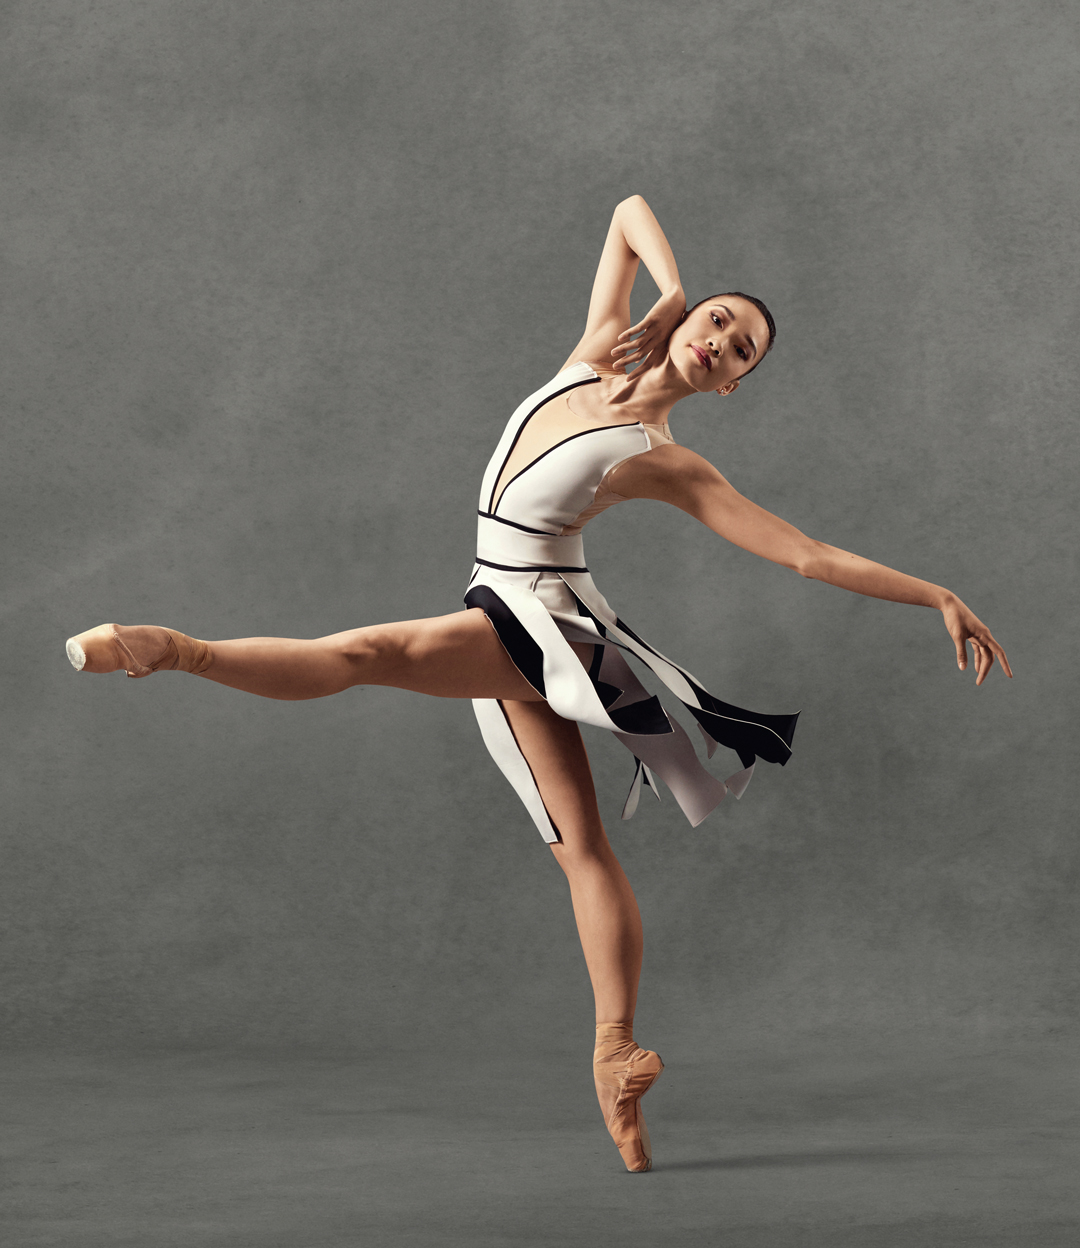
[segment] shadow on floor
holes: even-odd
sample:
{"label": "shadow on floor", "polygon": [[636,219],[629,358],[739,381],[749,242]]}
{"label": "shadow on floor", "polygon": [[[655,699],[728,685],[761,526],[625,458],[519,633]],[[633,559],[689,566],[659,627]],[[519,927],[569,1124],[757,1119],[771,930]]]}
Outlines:
{"label": "shadow on floor", "polygon": [[829,1149],[812,1151],[738,1155],[713,1158],[691,1159],[663,1164],[654,1164],[654,1171],[667,1170],[736,1170],[774,1167],[778,1168],[860,1164],[885,1162],[889,1163],[902,1159],[907,1160],[941,1155],[940,1151],[929,1149],[902,1149],[865,1148],[861,1149]]}

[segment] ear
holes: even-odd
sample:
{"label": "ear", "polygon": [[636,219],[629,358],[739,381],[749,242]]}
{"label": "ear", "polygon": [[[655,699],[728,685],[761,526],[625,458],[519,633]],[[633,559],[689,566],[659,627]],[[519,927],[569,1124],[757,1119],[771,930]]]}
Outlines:
{"label": "ear", "polygon": [[716,390],[717,395],[723,397],[731,394],[737,389],[740,383],[738,379],[735,380],[724,385]]}

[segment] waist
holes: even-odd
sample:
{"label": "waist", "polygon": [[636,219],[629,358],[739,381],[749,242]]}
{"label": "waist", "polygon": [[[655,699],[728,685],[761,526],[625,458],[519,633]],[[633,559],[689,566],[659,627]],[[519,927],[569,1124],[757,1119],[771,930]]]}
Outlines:
{"label": "waist", "polygon": [[527,569],[540,569],[554,571],[586,571],[581,534],[562,536],[532,531],[480,514],[478,520],[477,554],[476,561],[481,564],[506,570]]}

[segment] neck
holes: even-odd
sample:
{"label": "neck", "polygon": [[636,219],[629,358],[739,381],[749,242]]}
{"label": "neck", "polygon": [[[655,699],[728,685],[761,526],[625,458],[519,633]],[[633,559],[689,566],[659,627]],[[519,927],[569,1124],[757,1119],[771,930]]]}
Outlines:
{"label": "neck", "polygon": [[616,374],[607,384],[611,387],[610,399],[613,403],[625,404],[634,417],[646,424],[666,424],[670,411],[678,400],[697,392],[679,373],[665,350],[662,358],[654,363],[650,360],[627,375]]}

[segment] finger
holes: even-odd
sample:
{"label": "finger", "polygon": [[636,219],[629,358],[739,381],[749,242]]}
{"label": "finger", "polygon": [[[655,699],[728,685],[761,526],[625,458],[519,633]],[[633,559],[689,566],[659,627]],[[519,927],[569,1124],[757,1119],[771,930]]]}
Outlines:
{"label": "finger", "polygon": [[643,331],[652,324],[651,319],[647,318],[645,320],[621,332],[618,336],[618,341],[622,341],[625,339],[632,338]]}
{"label": "finger", "polygon": [[642,361],[651,353],[654,348],[654,344],[650,343],[643,343],[634,351],[633,358],[638,362]]}
{"label": "finger", "polygon": [[644,358],[652,348],[650,344],[642,342],[639,340],[625,348],[624,348],[621,360],[623,364],[638,362]]}
{"label": "finger", "polygon": [[957,658],[958,668],[962,671],[966,670],[967,664],[966,642],[963,638],[956,642],[957,650]]}
{"label": "finger", "polygon": [[632,369],[636,371],[646,365],[652,354],[650,353],[639,359],[635,358],[629,358],[614,365],[616,371],[621,373],[628,374]]}
{"label": "finger", "polygon": [[977,673],[976,682],[976,686],[981,685],[989,671],[992,661],[992,656],[980,643],[972,641],[976,654],[976,667]]}
{"label": "finger", "polygon": [[642,338],[627,338],[627,342],[622,342],[623,334],[619,334],[619,342],[617,347],[612,347],[612,355],[618,351],[636,351],[641,344]]}
{"label": "finger", "polygon": [[1004,650],[996,640],[989,634],[985,644],[997,655],[1003,669],[1011,679],[1013,674]]}

